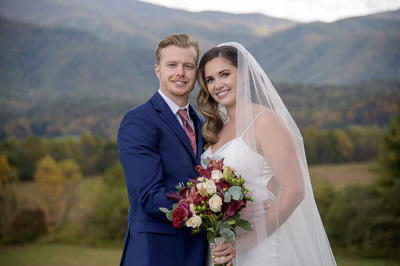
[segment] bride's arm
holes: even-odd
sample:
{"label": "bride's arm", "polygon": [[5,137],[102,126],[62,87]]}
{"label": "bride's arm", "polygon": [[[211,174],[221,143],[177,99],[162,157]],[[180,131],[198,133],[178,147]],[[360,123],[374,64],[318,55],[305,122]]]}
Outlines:
{"label": "bride's arm", "polygon": [[266,223],[267,235],[271,235],[275,231],[287,220],[304,198],[304,182],[302,172],[293,141],[291,136],[284,125],[281,124],[272,112],[264,112],[257,120],[255,126],[255,132],[257,141],[257,145],[269,164],[274,175],[276,189],[278,190],[277,196],[271,205],[265,213],[265,219]]}

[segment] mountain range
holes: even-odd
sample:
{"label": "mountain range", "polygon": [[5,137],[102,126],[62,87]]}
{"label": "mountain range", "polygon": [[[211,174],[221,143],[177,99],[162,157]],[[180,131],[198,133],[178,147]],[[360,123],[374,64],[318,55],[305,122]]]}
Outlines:
{"label": "mountain range", "polygon": [[[306,24],[257,14],[231,14],[220,12],[189,12],[168,8],[133,0],[68,0],[0,0],[0,119],[2,126],[25,116],[25,112],[34,113],[36,118],[41,116],[38,110],[47,111],[61,101],[85,103],[87,99],[104,99],[99,102],[112,101],[125,101],[121,106],[128,108],[128,102],[138,103],[151,96],[158,87],[158,81],[154,73],[155,56],[154,52],[158,41],[172,32],[187,32],[200,42],[203,51],[221,42],[237,41],[243,44],[260,63],[275,85],[286,84],[292,91],[284,90],[288,98],[296,97],[296,83],[311,87],[310,92],[324,87],[346,89],[357,87],[361,84],[394,84],[400,82],[400,10],[360,17],[344,19],[331,23],[314,22]],[[366,98],[374,89],[356,90],[361,98]],[[397,96],[400,92],[395,84],[388,90]],[[16,125],[1,130],[0,139],[8,131],[15,129]],[[80,108],[79,106],[67,104],[68,108]],[[373,93],[382,93],[378,89]]]}

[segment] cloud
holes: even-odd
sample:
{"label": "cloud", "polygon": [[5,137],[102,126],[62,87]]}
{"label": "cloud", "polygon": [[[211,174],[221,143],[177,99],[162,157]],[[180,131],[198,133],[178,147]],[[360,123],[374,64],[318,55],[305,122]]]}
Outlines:
{"label": "cloud", "polygon": [[331,22],[343,18],[355,16],[359,16],[393,10],[400,9],[400,0],[309,0],[288,0],[270,1],[250,0],[242,1],[222,0],[215,1],[215,0],[190,1],[182,0],[141,0],[143,1],[165,6],[170,8],[174,8],[186,10],[194,12],[209,10],[222,11],[230,13],[259,13],[274,17],[285,18],[302,22],[319,21]]}

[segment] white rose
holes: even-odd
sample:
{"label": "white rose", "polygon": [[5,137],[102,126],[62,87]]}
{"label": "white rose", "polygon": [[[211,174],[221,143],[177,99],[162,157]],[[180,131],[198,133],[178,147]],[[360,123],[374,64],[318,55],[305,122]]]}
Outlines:
{"label": "white rose", "polygon": [[189,227],[195,228],[200,226],[202,222],[201,218],[198,216],[195,215],[193,216],[186,222],[186,226]]}
{"label": "white rose", "polygon": [[203,187],[209,195],[215,194],[217,190],[217,188],[215,184],[212,180],[207,180],[206,183],[203,183]]}
{"label": "white rose", "polygon": [[219,212],[221,211],[222,201],[221,197],[219,195],[215,194],[209,201],[209,205],[211,210],[214,212]]}
{"label": "white rose", "polygon": [[216,179],[214,180],[218,180],[222,178],[223,178],[223,173],[221,171],[217,170],[212,170],[211,174],[211,178]]}

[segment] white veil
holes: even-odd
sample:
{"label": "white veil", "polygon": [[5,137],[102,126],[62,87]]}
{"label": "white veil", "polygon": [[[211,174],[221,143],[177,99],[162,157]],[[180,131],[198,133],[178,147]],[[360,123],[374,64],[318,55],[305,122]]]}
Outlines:
{"label": "white veil", "polygon": [[[237,250],[236,265],[249,265],[249,255],[253,265],[285,265],[283,256],[292,258],[289,265],[321,266],[336,265],[334,257],[321,220],[314,198],[307,165],[302,136],[298,128],[277,92],[262,68],[250,53],[241,45],[235,42],[228,42],[217,46],[234,46],[238,51],[238,72],[236,106],[236,138],[242,138],[249,148],[259,154],[261,159],[251,164],[252,168],[259,167],[247,175],[261,175],[257,177],[251,176],[252,180],[257,180],[252,193],[254,200],[253,207],[243,211],[245,218],[249,219],[254,226],[252,232],[243,232],[237,240]],[[277,131],[273,128],[261,133],[256,130],[258,119],[262,121],[276,121],[276,123],[267,123],[273,127],[279,128]],[[266,184],[264,174],[268,165],[272,168],[273,176]],[[265,213],[264,208],[260,203],[266,201],[272,202],[269,208]],[[244,155],[236,152],[237,162],[233,165],[239,165]],[[283,153],[286,160],[274,161],[276,156]],[[300,187],[303,194],[300,193],[294,197],[291,193]],[[281,134],[286,141],[283,146],[278,146]],[[280,133],[278,138],[270,137],[275,135],[268,131]],[[295,197],[299,196],[300,200],[296,201]],[[264,243],[271,242],[271,246]],[[275,254],[271,260],[271,253]]]}

